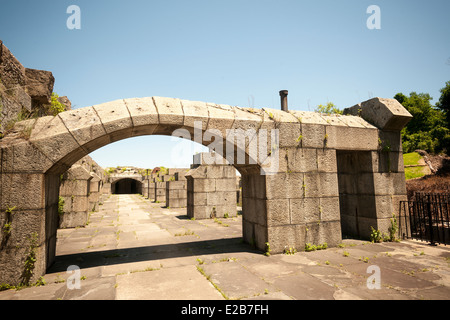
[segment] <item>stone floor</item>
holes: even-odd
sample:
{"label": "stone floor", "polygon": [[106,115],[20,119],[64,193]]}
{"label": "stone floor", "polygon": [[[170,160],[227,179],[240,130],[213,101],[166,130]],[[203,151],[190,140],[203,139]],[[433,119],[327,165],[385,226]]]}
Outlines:
{"label": "stone floor", "polygon": [[[0,292],[0,300],[221,300],[230,299],[253,300],[373,300],[450,299],[450,248],[443,246],[430,246],[424,243],[414,241],[374,244],[356,240],[344,240],[340,247],[311,252],[300,252],[290,255],[285,254],[266,256],[241,241],[241,217],[197,221],[187,219],[185,209],[164,209],[164,204],[151,202],[138,195],[114,195],[105,200],[99,211],[91,214],[88,226],[84,228],[58,230],[57,260],[44,277],[47,285]],[[81,269],[80,289],[70,290],[73,274],[67,272],[67,268],[74,265]],[[380,283],[380,289],[369,289],[375,283]],[[373,265],[377,272],[370,271]]]}

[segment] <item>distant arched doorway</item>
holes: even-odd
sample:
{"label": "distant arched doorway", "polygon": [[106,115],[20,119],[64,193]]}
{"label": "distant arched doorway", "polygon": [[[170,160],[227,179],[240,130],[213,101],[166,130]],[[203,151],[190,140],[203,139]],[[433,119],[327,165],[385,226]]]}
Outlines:
{"label": "distant arched doorway", "polygon": [[114,182],[111,186],[111,193],[116,194],[142,194],[142,184],[141,182],[134,179],[129,178],[125,178]]}

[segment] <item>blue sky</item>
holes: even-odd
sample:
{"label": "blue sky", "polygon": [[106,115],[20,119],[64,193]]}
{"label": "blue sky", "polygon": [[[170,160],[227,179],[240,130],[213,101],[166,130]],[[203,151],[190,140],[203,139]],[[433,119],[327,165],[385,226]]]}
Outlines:
{"label": "blue sky", "polygon": [[[373,97],[392,98],[396,93],[425,92],[431,94],[434,104],[439,98],[439,91],[450,78],[450,0],[415,1],[409,0],[382,1],[346,0],[337,1],[263,0],[191,1],[97,0],[2,0],[0,6],[0,38],[25,67],[52,71],[56,79],[54,91],[61,95],[67,95],[76,109],[122,98],[162,96],[243,106],[279,108],[279,90],[289,89],[289,109],[313,111],[317,105],[332,102],[342,109]],[[175,157],[177,162],[170,155],[180,144],[169,137],[150,136],[124,140],[93,152],[92,157],[102,166],[132,165],[147,168],[163,165],[169,167],[187,167],[191,161],[191,155]],[[70,15],[65,12],[70,5],[78,5],[81,10],[81,30],[69,30],[65,24]],[[370,15],[366,11],[370,5],[378,5],[381,10],[381,30],[369,30],[365,24]]]}

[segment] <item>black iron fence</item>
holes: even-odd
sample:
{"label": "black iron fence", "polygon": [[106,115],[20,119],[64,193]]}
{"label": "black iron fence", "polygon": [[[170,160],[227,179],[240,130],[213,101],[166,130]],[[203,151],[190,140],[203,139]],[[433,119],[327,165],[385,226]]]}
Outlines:
{"label": "black iron fence", "polygon": [[400,235],[404,238],[411,238],[429,242],[432,244],[438,243],[445,244],[450,244],[450,216],[449,212],[450,204],[450,194],[438,193],[416,193],[412,200],[400,202],[399,229]]}

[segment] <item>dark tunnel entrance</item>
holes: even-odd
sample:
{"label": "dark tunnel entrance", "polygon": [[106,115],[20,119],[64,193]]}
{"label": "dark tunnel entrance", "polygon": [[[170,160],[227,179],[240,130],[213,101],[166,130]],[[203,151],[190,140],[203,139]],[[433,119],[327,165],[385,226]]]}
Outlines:
{"label": "dark tunnel entrance", "polygon": [[112,184],[111,188],[112,188],[111,192],[114,194],[142,194],[142,183],[136,180],[128,178],[124,179],[119,180]]}

